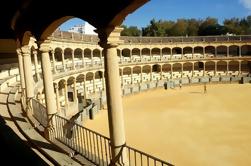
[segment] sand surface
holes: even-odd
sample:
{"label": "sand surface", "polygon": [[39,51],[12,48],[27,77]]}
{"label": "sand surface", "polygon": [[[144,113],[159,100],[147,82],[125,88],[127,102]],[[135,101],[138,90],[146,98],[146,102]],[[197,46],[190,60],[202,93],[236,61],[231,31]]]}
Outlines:
{"label": "sand surface", "polygon": [[[203,85],[178,88],[171,90],[157,89],[129,96],[123,98],[126,134],[127,144],[138,149],[146,152],[176,165],[187,166],[251,166],[251,84],[222,84],[220,85],[207,85],[207,93],[203,94]],[[109,135],[107,115],[107,111],[103,110],[92,120],[88,120],[84,125],[107,136]]]}

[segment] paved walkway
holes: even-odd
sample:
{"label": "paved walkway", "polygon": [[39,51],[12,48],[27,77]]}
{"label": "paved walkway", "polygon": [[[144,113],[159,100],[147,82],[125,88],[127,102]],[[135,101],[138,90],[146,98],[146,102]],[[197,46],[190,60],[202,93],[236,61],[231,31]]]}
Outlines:
{"label": "paved walkway", "polygon": [[[7,102],[8,92],[10,91],[11,87],[9,87],[5,89],[0,93],[0,148],[1,146],[0,153],[0,165],[4,164],[7,165],[34,165],[38,166],[47,165],[52,165],[49,161],[42,156],[38,155],[36,150],[32,148],[28,144],[28,142],[19,131],[10,116],[8,112],[8,109],[6,104]],[[15,119],[18,120],[23,120],[21,119]]]}

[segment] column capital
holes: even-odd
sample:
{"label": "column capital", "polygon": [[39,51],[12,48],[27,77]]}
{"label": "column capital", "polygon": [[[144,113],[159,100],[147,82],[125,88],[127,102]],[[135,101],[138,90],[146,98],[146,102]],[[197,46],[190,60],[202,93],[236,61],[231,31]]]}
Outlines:
{"label": "column capital", "polygon": [[17,48],[16,51],[19,56],[20,54],[21,56],[22,52],[21,48]]}
{"label": "column capital", "polygon": [[124,28],[118,27],[108,27],[101,29],[97,29],[96,32],[98,32],[98,35],[100,39],[99,45],[103,48],[109,48],[116,47],[120,44],[124,42],[121,40],[120,39],[120,34],[123,29]]}
{"label": "column capital", "polygon": [[30,46],[26,45],[21,47],[21,51],[23,56],[28,55],[30,55],[30,51],[31,52],[29,47]]}
{"label": "column capital", "polygon": [[33,50],[32,53],[33,55],[37,55],[37,50]]}
{"label": "column capital", "polygon": [[51,50],[51,48],[49,44],[51,43],[48,41],[40,41],[39,44],[39,51],[43,52],[44,53],[52,51]]}

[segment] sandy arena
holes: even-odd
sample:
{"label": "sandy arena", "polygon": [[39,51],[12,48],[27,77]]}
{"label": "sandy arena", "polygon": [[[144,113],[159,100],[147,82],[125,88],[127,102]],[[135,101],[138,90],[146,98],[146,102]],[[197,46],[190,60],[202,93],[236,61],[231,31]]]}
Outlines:
{"label": "sandy arena", "polygon": [[[207,92],[205,95],[203,85],[178,88],[171,90],[157,89],[129,96],[123,98],[127,144],[131,146],[179,166],[251,166],[251,84],[220,84],[218,85],[207,85]],[[104,109],[92,120],[87,121],[84,125],[107,136],[109,135],[108,126],[107,113]]]}

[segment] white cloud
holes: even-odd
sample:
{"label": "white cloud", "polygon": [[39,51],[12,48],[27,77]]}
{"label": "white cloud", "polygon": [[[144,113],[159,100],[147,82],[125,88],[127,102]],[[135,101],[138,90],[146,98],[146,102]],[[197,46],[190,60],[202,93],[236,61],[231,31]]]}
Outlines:
{"label": "white cloud", "polygon": [[249,13],[251,13],[251,0],[239,0],[242,5],[247,9],[249,10]]}

